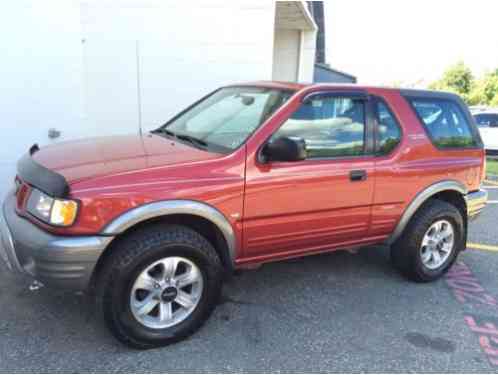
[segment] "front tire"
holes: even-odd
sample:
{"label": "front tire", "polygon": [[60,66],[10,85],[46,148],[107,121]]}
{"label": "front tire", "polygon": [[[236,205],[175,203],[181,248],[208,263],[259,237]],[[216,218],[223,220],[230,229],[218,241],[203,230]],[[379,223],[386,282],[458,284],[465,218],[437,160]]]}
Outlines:
{"label": "front tire", "polygon": [[100,274],[97,292],[98,303],[107,326],[115,337],[126,345],[140,349],[147,349],[166,345],[182,340],[197,331],[207,319],[216,305],[220,296],[222,281],[222,268],[220,260],[213,246],[200,234],[187,227],[176,225],[155,224],[141,229],[123,238],[116,243]]}
{"label": "front tire", "polygon": [[434,199],[424,204],[414,216],[401,236],[391,248],[391,260],[395,267],[406,277],[417,282],[427,282],[436,280],[445,274],[455,261],[460,250],[464,248],[464,233],[465,227],[461,213],[456,207],[446,202]]}

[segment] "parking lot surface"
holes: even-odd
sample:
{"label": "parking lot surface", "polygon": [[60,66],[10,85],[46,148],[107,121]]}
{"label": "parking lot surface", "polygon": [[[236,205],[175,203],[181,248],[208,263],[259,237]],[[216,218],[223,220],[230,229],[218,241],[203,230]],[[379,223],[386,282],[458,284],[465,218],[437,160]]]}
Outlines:
{"label": "parking lot surface", "polygon": [[[496,372],[498,368],[498,337],[493,334],[493,324],[498,328],[498,252],[486,245],[498,245],[498,204],[490,204],[480,218],[470,225],[469,243],[485,245],[485,249],[469,249],[460,255],[459,262],[445,279],[429,284],[417,284],[404,279],[390,266],[388,249],[381,247],[364,248],[356,254],[343,251],[266,265],[257,270],[244,272],[226,284],[221,303],[205,326],[188,340],[165,348],[139,352],[124,347],[113,339],[96,317],[92,308],[83,296],[62,293],[43,288],[33,291],[28,288],[30,281],[10,274],[2,266],[0,276],[0,372],[248,372],[319,372]],[[489,189],[490,200],[498,200],[498,188]]]}

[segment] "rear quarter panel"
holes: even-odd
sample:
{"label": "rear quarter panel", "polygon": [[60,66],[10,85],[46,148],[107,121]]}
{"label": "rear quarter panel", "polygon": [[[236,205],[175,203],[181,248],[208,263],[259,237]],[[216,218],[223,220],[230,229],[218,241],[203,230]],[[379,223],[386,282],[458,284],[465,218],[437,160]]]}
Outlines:
{"label": "rear quarter panel", "polygon": [[371,235],[389,235],[393,230],[407,206],[415,197],[418,193],[433,184],[445,180],[454,180],[460,182],[470,191],[479,189],[484,153],[482,149],[441,150],[436,148],[430,140],[424,128],[408,103],[397,90],[381,89],[370,89],[370,93],[382,97],[387,102],[402,128],[402,141],[391,154],[376,158],[376,176],[374,202],[372,210],[371,229]]}

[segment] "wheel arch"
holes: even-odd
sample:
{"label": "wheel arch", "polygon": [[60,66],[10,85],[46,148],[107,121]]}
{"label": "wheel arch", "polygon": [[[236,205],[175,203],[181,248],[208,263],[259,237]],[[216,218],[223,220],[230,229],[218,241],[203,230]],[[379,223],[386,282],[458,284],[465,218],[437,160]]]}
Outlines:
{"label": "wheel arch", "polygon": [[94,270],[92,280],[96,277],[105,260],[113,251],[113,246],[130,233],[153,223],[160,222],[184,225],[196,230],[213,244],[225,269],[230,272],[234,269],[236,254],[236,239],[232,225],[220,211],[206,203],[190,200],[169,200],[149,203],[132,209],[114,219],[101,230],[101,235],[114,237],[98,260]]}
{"label": "wheel arch", "polygon": [[455,205],[461,213],[464,220],[465,230],[465,239],[466,241],[467,218],[467,209],[465,197],[468,191],[466,187],[461,183],[455,180],[445,180],[436,183],[425,188],[416,195],[404,211],[393,232],[386,242],[388,245],[392,245],[402,234],[412,218],[419,209],[427,202],[432,199],[439,199]]}

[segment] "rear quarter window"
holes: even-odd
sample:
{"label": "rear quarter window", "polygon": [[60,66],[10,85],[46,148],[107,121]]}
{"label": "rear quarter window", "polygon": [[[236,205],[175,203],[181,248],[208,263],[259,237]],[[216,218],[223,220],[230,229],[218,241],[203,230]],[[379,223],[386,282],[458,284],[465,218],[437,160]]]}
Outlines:
{"label": "rear quarter window", "polygon": [[417,115],[425,127],[434,145],[440,148],[469,148],[478,147],[479,143],[472,131],[470,125],[459,104],[452,100],[446,99],[424,98],[410,98],[409,100]]}
{"label": "rear quarter window", "polygon": [[389,108],[383,101],[376,99],[375,103],[374,105],[377,123],[376,151],[377,155],[386,155],[393,151],[400,142],[401,140],[401,132],[399,124]]}

